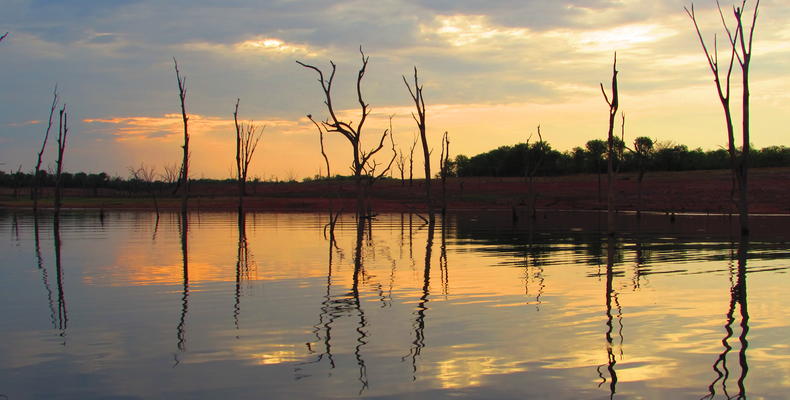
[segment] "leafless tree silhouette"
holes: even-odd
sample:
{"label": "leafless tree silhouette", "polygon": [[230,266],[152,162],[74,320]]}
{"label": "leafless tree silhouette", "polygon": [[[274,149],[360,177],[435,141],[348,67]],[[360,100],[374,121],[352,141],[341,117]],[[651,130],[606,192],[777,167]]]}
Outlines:
{"label": "leafless tree silhouette", "polygon": [[526,145],[526,151],[527,159],[525,163],[528,188],[528,205],[532,218],[536,218],[536,204],[537,192],[534,185],[534,177],[542,163],[546,152],[547,143],[542,138],[541,127],[539,124],[537,127],[538,142],[534,144],[533,148],[537,150],[536,159],[530,160],[531,155],[530,144],[532,138],[532,134],[527,138]]}
{"label": "leafless tree silhouette", "polygon": [[255,151],[263,133],[265,126],[258,126],[252,121],[239,123],[238,118],[238,111],[240,99],[237,99],[234,112],[234,120],[236,140],[236,161],[239,198],[239,211],[243,211],[243,199],[246,194],[246,185],[248,173],[248,169]]}
{"label": "leafless tree silhouette", "polygon": [[617,79],[618,72],[616,68],[616,54],[615,52],[612,72],[612,88],[611,101],[602,83],[600,85],[602,93],[609,107],[609,120],[608,135],[607,158],[608,187],[607,204],[607,226],[608,234],[613,235],[615,232],[614,207],[614,162],[615,154],[614,131],[615,119],[619,105],[619,99]]}
{"label": "leafless tree silhouette", "polygon": [[37,154],[37,162],[34,170],[33,185],[31,193],[34,213],[37,212],[39,193],[39,174],[42,162],[43,153],[45,152],[47,142],[53,123],[53,117],[59,101],[57,90],[57,84],[53,91],[53,99],[50,110],[47,127],[40,151]]}
{"label": "leafless tree silhouette", "polygon": [[642,199],[642,184],[647,168],[646,164],[653,150],[654,144],[651,138],[647,137],[637,137],[634,141],[632,152],[636,155],[638,162],[638,168],[639,168],[637,180],[638,189],[637,204],[637,217],[641,217]]}
{"label": "leafless tree silhouette", "polygon": [[167,164],[163,166],[163,171],[160,175],[160,179],[166,183],[173,185],[177,183],[180,178],[180,167],[175,163]]}
{"label": "leafless tree silhouette", "polygon": [[[351,145],[353,159],[351,169],[354,175],[357,197],[357,211],[361,216],[364,212],[364,196],[365,186],[362,180],[370,180],[374,175],[377,164],[373,157],[384,148],[384,143],[391,130],[385,130],[380,137],[377,145],[367,151],[363,147],[363,128],[371,111],[369,104],[365,102],[362,93],[362,82],[370,58],[364,54],[361,45],[359,49],[362,61],[362,65],[358,72],[356,83],[357,100],[360,107],[360,120],[355,124],[351,121],[347,122],[340,119],[334,107],[331,91],[336,71],[336,64],[330,60],[331,71],[327,80],[323,71],[315,66],[304,63],[300,61],[295,61],[300,65],[306,68],[314,70],[319,76],[319,81],[325,98],[324,103],[329,114],[328,118],[318,123],[309,114],[308,117],[319,129],[328,132],[337,132],[347,139]],[[395,157],[388,163],[391,165]]]}
{"label": "leafless tree silhouette", "polygon": [[417,110],[417,114],[411,113],[418,127],[422,144],[424,159],[426,190],[426,201],[429,215],[433,219],[433,210],[431,200],[431,184],[430,161],[430,151],[428,147],[426,133],[426,112],[423,94],[423,86],[419,84],[417,69],[415,65],[414,70],[413,89],[404,75],[402,77],[404,82],[414,103]]}
{"label": "leafless tree silhouette", "polygon": [[414,151],[416,147],[417,143],[417,138],[415,137],[410,148],[409,161],[409,186],[413,186],[413,165]]}
{"label": "leafless tree silhouette", "polygon": [[[729,60],[725,71],[720,67],[718,55],[718,43],[715,35],[713,50],[709,49],[704,39],[696,19],[694,7],[692,2],[691,8],[685,7],[685,11],[692,21],[707,62],[714,77],[717,93],[724,112],[728,138],[728,150],[730,157],[732,171],[738,187],[738,198],[737,202],[741,234],[749,235],[748,214],[748,164],[750,149],[750,97],[749,74],[752,51],[752,45],[760,1],[756,1],[753,11],[751,27],[748,28],[748,38],[743,23],[743,17],[747,1],[742,0],[740,7],[733,6],[733,14],[736,24],[734,31],[729,28],[718,0],[717,1],[718,12],[723,26],[727,35],[729,48]],[[735,145],[734,128],[730,103],[730,88],[732,71],[736,58],[741,68],[742,76],[742,145],[740,153]]]}
{"label": "leafless tree silhouette", "polygon": [[62,179],[61,181],[63,162],[63,158],[66,147],[68,131],[68,114],[66,110],[66,105],[65,103],[59,112],[59,129],[57,142],[58,144],[58,156],[56,164],[55,193],[54,207],[56,218],[59,214],[62,203]]}
{"label": "leafless tree silhouette", "polygon": [[441,211],[443,216],[446,215],[447,204],[446,187],[446,182],[448,173],[449,165],[449,144],[450,144],[447,131],[445,131],[442,138],[440,158],[440,176],[442,187],[442,209]]}
{"label": "leafless tree silhouette", "polygon": [[182,192],[182,203],[181,207],[182,213],[186,213],[188,205],[189,189],[189,146],[188,117],[185,106],[186,90],[186,77],[181,77],[176,58],[174,56],[174,68],[176,73],[178,85],[184,133],[184,139],[182,147],[183,151],[183,156],[180,174],[180,185],[183,185]]}
{"label": "leafless tree silhouette", "polygon": [[401,185],[402,186],[406,185],[405,184],[405,158],[402,150],[401,148],[398,152],[398,156],[395,161],[396,167],[398,170],[400,175]]}
{"label": "leafless tree silhouette", "polygon": [[139,167],[135,168],[133,167],[129,167],[130,176],[134,180],[138,181],[143,184],[145,190],[152,198],[155,209],[157,221],[159,220],[160,216],[158,205],[158,200],[154,184],[156,182],[158,174],[157,174],[155,166],[147,166],[142,162]]}

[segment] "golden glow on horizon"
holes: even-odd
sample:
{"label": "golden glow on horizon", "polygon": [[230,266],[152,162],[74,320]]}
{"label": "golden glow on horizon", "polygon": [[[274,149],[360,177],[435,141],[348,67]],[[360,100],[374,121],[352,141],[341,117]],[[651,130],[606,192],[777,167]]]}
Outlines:
{"label": "golden glow on horizon", "polygon": [[[564,151],[583,145],[588,140],[605,136],[606,120],[604,103],[596,83],[585,86],[554,83],[556,90],[567,93],[568,98],[575,94],[577,99],[560,102],[514,102],[495,104],[476,103],[462,104],[434,104],[427,107],[429,141],[438,141],[432,147],[437,147],[441,131],[450,131],[451,157],[461,153],[470,156],[502,146],[522,142],[541,123],[544,137],[555,150]],[[627,117],[626,140],[639,136],[648,136],[664,141],[669,140],[695,148],[715,149],[727,141],[722,133],[723,123],[713,89],[706,83],[689,88],[650,91],[636,98],[625,90],[622,94],[622,107]],[[315,128],[304,116],[293,119],[255,117],[257,122],[267,126],[261,144],[251,167],[250,176],[265,179],[272,177],[299,179],[316,174],[323,164]],[[161,116],[114,117],[86,119],[99,132],[105,132],[148,165],[162,165],[162,148],[152,151],[152,143],[165,141],[177,144],[183,129],[180,114],[166,114]],[[193,171],[204,176],[218,178],[228,177],[233,154],[233,119],[190,114],[190,129],[195,139],[190,143],[193,150]],[[753,84],[753,143],[758,147],[786,143],[780,131],[768,128],[778,122],[783,115],[775,111],[783,109],[790,87],[784,80],[755,80]],[[404,106],[373,107],[366,126],[365,136],[371,144],[388,126],[388,118],[392,114],[396,146],[407,151],[416,131],[411,115],[412,107]],[[329,133],[325,138],[334,173],[347,174],[349,162],[348,143],[338,135]],[[666,130],[667,114],[680,127],[696,126],[695,135],[683,135],[684,130]],[[358,113],[357,109],[337,110],[341,118],[354,120]],[[177,160],[177,145],[171,149],[173,160]],[[421,164],[422,157],[419,153],[415,155],[416,166]],[[416,177],[422,177],[421,168],[415,168]],[[434,168],[438,168],[438,162],[433,159]],[[315,118],[323,118],[323,113],[318,113]]]}
{"label": "golden glow on horizon", "polygon": [[233,45],[234,48],[238,51],[259,51],[269,53],[277,53],[310,56],[316,56],[319,54],[308,47],[309,46],[292,43],[287,43],[280,39],[263,37],[259,37],[240,42]]}
{"label": "golden glow on horizon", "polygon": [[652,43],[677,35],[677,31],[667,26],[656,24],[629,24],[607,29],[593,30],[558,30],[546,32],[546,36],[564,39],[579,51],[590,53],[607,53],[613,50],[624,51],[641,44]]}
{"label": "golden glow on horizon", "polygon": [[436,34],[448,41],[453,46],[460,47],[475,44],[480,41],[510,39],[510,38],[523,39],[528,37],[529,31],[524,28],[508,28],[492,26],[489,22],[487,16],[481,15],[454,15],[450,16],[437,16],[435,22],[439,27],[420,26],[422,34]]}
{"label": "golden glow on horizon", "polygon": [[[183,133],[183,124],[181,114],[170,113],[159,117],[114,117],[106,118],[84,119],[83,122],[90,124],[106,124],[111,126],[109,133],[119,141],[142,139],[169,140],[175,136]],[[221,129],[233,130],[233,120],[224,119],[217,117],[205,116],[197,114],[189,114],[189,123],[190,133],[199,135]]]}

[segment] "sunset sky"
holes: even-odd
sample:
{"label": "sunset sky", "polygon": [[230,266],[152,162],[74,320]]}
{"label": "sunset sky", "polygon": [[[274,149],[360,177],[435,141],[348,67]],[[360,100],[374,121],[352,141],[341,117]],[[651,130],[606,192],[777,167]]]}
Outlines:
{"label": "sunset sky", "polygon": [[[371,144],[387,126],[387,116],[392,115],[397,146],[408,148],[417,129],[410,115],[414,107],[401,78],[417,66],[424,85],[429,139],[438,158],[442,131],[450,131],[451,155],[474,154],[523,141],[540,124],[543,137],[561,152],[606,134],[608,108],[597,84],[610,82],[612,57],[617,51],[622,110],[626,115],[626,141],[640,135],[712,150],[725,144],[723,117],[709,71],[690,22],[682,7],[691,3],[678,0],[508,0],[493,2],[458,0],[303,1],[295,0],[168,1],[128,0],[9,0],[1,7],[0,33],[11,32],[0,45],[0,170],[31,170],[45,130],[53,87],[57,84],[62,100],[68,104],[71,128],[65,168],[127,176],[127,168],[142,163],[159,167],[180,162],[180,109],[172,57],[176,57],[187,82],[187,109],[191,117],[192,177],[228,178],[234,165],[233,108],[237,97],[241,99],[240,117],[267,124],[262,143],[251,168],[251,177],[288,179],[315,175],[323,165],[315,128],[304,115],[327,116],[316,74],[294,63],[298,60],[328,69],[330,59],[338,63],[333,100],[353,122],[360,120],[353,86],[360,63],[359,46],[371,57],[362,90],[373,111],[365,133]],[[790,25],[790,7],[785,0],[762,0],[757,25],[752,66],[752,143],[758,147],[790,144]],[[695,3],[701,26],[708,40],[722,31],[714,0]],[[349,145],[335,136],[328,141],[334,173],[347,173]],[[53,141],[44,164],[54,165]],[[415,154],[416,175],[423,160]],[[733,98],[741,95],[735,84]]]}

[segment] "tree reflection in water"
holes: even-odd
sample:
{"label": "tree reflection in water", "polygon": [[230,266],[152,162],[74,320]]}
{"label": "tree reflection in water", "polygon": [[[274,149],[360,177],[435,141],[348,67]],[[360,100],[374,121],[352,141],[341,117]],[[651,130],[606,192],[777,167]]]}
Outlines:
{"label": "tree reflection in water", "polygon": [[622,328],[622,314],[616,292],[613,287],[615,258],[616,252],[616,241],[612,236],[608,236],[606,260],[607,260],[605,278],[606,278],[605,293],[606,316],[607,317],[605,337],[608,362],[597,367],[598,375],[603,380],[599,383],[599,387],[606,383],[607,379],[601,370],[605,365],[609,376],[610,399],[614,397],[618,380],[617,373],[615,367],[617,362],[614,354],[613,325],[612,303],[614,298],[615,305],[618,309],[618,319],[620,326],[619,333],[620,339],[621,359],[622,357],[622,345],[623,341]]}
{"label": "tree reflection in water", "polygon": [[58,324],[56,320],[56,315],[53,297],[53,293],[49,282],[48,271],[44,264],[41,252],[40,235],[40,226],[38,212],[33,215],[34,221],[34,239],[35,255],[37,267],[41,272],[42,282],[47,293],[48,307],[50,311],[50,320],[53,328],[57,329]]}
{"label": "tree reflection in water", "polygon": [[[737,252],[737,269],[730,263],[730,300],[724,328],[726,333],[721,342],[724,349],[718,356],[713,365],[713,369],[717,376],[708,387],[708,394],[702,399],[713,399],[716,395],[716,385],[720,384],[722,392],[727,399],[747,399],[745,380],[749,370],[746,353],[749,345],[747,337],[749,330],[749,318],[747,300],[747,286],[746,273],[749,244],[748,238],[742,238],[738,245]],[[738,338],[739,344],[738,360],[740,368],[740,374],[737,381],[738,393],[733,396],[729,394],[727,385],[731,372],[727,364],[727,358],[733,347],[729,343],[734,334],[733,324],[735,320],[735,307],[738,306],[741,319],[740,324],[741,331]]]}
{"label": "tree reflection in water", "polygon": [[[359,395],[363,393],[368,387],[367,368],[362,350],[367,343],[368,334],[367,330],[368,322],[364,310],[361,306],[359,287],[364,277],[364,250],[363,246],[366,229],[366,225],[370,223],[368,219],[358,218],[356,222],[356,233],[353,259],[354,263],[354,269],[351,290],[340,296],[332,296],[333,262],[333,255],[337,252],[341,259],[343,253],[337,245],[334,231],[330,232],[328,243],[328,264],[326,284],[326,289],[320,309],[318,321],[313,327],[313,333],[316,338],[316,343],[323,343],[323,351],[313,360],[297,364],[297,380],[310,376],[302,372],[304,366],[321,363],[326,358],[331,369],[336,368],[336,362],[333,355],[332,338],[333,323],[342,316],[357,316],[357,321],[355,330],[357,334],[354,356],[358,367],[358,379],[360,383]],[[317,353],[309,341],[306,345],[310,353]]]}
{"label": "tree reflection in water", "polygon": [[[182,262],[183,279],[181,303],[181,310],[179,320],[177,327],[177,347],[179,352],[184,352],[186,349],[186,319],[188,311],[189,281],[188,254],[188,213],[185,211],[180,214],[180,221],[179,230],[181,242]],[[174,354],[175,363],[174,367],[179,364],[178,354]]]}
{"label": "tree reflection in water", "polygon": [[525,296],[530,297],[530,282],[534,283],[537,287],[537,292],[535,296],[535,309],[540,312],[540,307],[542,303],[542,297],[546,286],[545,283],[543,263],[542,259],[544,255],[541,246],[534,243],[534,225],[530,224],[528,229],[527,242],[525,246],[523,255],[524,275],[524,284]]}
{"label": "tree reflection in water", "polygon": [[66,332],[68,324],[68,317],[65,297],[65,293],[63,279],[64,274],[63,272],[61,258],[61,248],[62,246],[60,232],[60,216],[57,212],[54,217],[53,226],[53,230],[55,254],[56,276],[58,299],[58,328],[60,331],[60,335],[63,339],[63,345],[66,345]]}
{"label": "tree reflection in water", "polygon": [[[242,285],[244,281],[249,281],[255,268],[255,262],[249,251],[246,229],[246,213],[241,209],[238,214],[237,224],[238,232],[237,259],[236,258],[235,279],[233,317],[235,329],[239,332],[239,320],[241,312],[241,307]],[[238,332],[236,338],[239,339]]]}
{"label": "tree reflection in water", "polygon": [[423,348],[426,346],[424,333],[426,312],[428,309],[427,304],[429,300],[429,295],[432,251],[435,227],[435,218],[431,216],[427,219],[428,229],[426,244],[423,280],[422,294],[415,313],[415,322],[412,324],[415,332],[415,338],[412,343],[413,345],[408,354],[401,359],[404,361],[410,357],[412,364],[412,379],[416,381],[417,371],[417,359],[420,355]]}

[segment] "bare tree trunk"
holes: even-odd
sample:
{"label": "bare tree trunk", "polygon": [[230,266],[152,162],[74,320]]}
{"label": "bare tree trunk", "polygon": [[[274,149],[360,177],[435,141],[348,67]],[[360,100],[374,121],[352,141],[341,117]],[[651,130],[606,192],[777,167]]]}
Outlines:
{"label": "bare tree trunk", "polygon": [[236,152],[235,158],[237,171],[238,197],[238,206],[240,217],[243,212],[243,207],[244,187],[242,178],[241,155],[241,132],[238,120],[238,109],[240,100],[238,97],[233,115],[234,117],[235,132]]}
{"label": "bare tree trunk", "polygon": [[413,165],[414,151],[416,147],[417,142],[417,138],[415,137],[413,141],[412,145],[410,149],[409,162],[409,187],[413,186]]}
{"label": "bare tree trunk", "polygon": [[243,212],[243,200],[246,195],[246,187],[249,165],[251,164],[252,158],[266,126],[260,128],[252,121],[238,123],[238,117],[239,99],[237,99],[234,114],[234,120],[236,140],[236,160],[239,203],[238,205],[239,213]]}
{"label": "bare tree trunk", "polygon": [[613,135],[616,114],[619,106],[619,99],[617,82],[616,53],[615,53],[613,65],[612,86],[612,95],[611,102],[601,82],[601,90],[609,107],[608,147],[607,152],[607,174],[608,178],[607,187],[607,230],[609,235],[614,235],[616,230],[615,225],[614,204],[615,200],[614,185],[614,171],[613,164],[615,155],[614,146],[614,133]]}
{"label": "bare tree trunk", "polygon": [[[748,210],[748,171],[750,152],[750,95],[749,74],[752,51],[752,42],[760,2],[757,0],[753,13],[752,23],[747,40],[742,20],[744,10],[747,0],[743,0],[740,8],[734,8],[734,15],[737,22],[736,35],[741,52],[738,59],[742,72],[742,142],[741,163],[739,171],[741,177],[739,191],[739,198],[740,202],[739,207],[741,235],[749,235]],[[735,40],[732,40],[734,46],[736,46]]]}
{"label": "bare tree trunk", "polygon": [[186,78],[181,78],[177,62],[174,56],[174,66],[177,77],[184,133],[184,139],[182,147],[183,151],[183,155],[181,173],[182,195],[181,211],[184,215],[188,209],[189,187],[189,147],[188,116],[185,107],[186,88],[185,83]]}
{"label": "bare tree trunk", "polygon": [[38,209],[39,188],[40,182],[39,174],[43,156],[52,126],[54,113],[57,107],[58,101],[57,86],[56,84],[53,94],[53,99],[49,115],[48,124],[40,152],[38,152],[36,165],[34,170],[33,183],[31,192],[31,196],[33,201],[33,209],[35,214]]}
{"label": "bare tree trunk", "polygon": [[56,219],[59,214],[62,203],[62,183],[61,179],[63,163],[63,157],[66,145],[68,130],[67,119],[68,121],[68,114],[66,110],[66,104],[64,104],[59,113],[60,116],[59,121],[59,131],[57,143],[58,143],[58,153],[55,186],[55,197],[54,204]]}
{"label": "bare tree trunk", "polygon": [[540,125],[537,126],[538,141],[536,145],[539,152],[537,160],[534,160],[534,166],[530,167],[529,162],[530,143],[531,135],[527,139],[526,143],[527,159],[526,171],[528,183],[528,206],[530,210],[532,219],[536,219],[536,205],[537,193],[534,184],[534,177],[541,165],[545,154],[545,144],[542,137]]}
{"label": "bare tree trunk", "polygon": [[431,193],[430,151],[427,142],[426,131],[426,113],[424,100],[422,92],[424,88],[419,84],[417,68],[414,67],[414,90],[403,75],[403,80],[407,87],[417,109],[417,115],[411,113],[418,126],[423,150],[425,175],[426,189],[426,200],[429,216],[433,219],[433,211]]}
{"label": "bare tree trunk", "polygon": [[440,157],[440,175],[442,187],[442,211],[441,209],[442,217],[446,215],[447,204],[446,193],[446,181],[448,172],[449,150],[449,144],[448,133],[446,130],[442,139],[442,149]]}
{"label": "bare tree trunk", "polygon": [[[755,3],[748,39],[746,38],[742,19],[746,4],[746,0],[742,0],[741,7],[734,7],[733,12],[737,23],[734,34],[725,21],[724,14],[719,6],[718,10],[731,47],[731,51],[724,84],[721,80],[718,59],[718,51],[715,41],[713,52],[709,51],[697,23],[693,5],[685,9],[693,24],[710,69],[714,76],[717,91],[724,113],[727,127],[728,145],[732,171],[738,187],[738,202],[739,219],[741,234],[745,236],[749,234],[748,216],[748,164],[750,149],[750,111],[749,100],[750,96],[748,76],[751,58],[752,42],[760,0]],[[736,57],[742,70],[743,87],[742,110],[742,150],[739,156],[734,139],[734,130],[730,106],[730,83],[733,66]]]}

